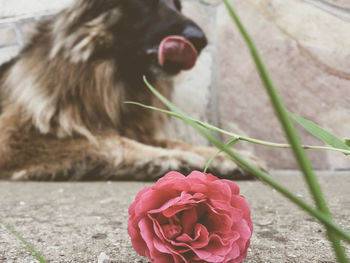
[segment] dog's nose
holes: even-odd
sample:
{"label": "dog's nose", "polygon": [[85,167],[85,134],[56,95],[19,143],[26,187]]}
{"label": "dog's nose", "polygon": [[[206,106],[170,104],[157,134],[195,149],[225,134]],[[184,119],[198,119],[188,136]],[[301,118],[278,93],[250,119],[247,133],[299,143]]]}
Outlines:
{"label": "dog's nose", "polygon": [[182,35],[194,45],[199,53],[200,53],[203,48],[207,45],[207,40],[205,35],[201,29],[197,27],[191,25],[186,27],[185,28],[182,34]]}

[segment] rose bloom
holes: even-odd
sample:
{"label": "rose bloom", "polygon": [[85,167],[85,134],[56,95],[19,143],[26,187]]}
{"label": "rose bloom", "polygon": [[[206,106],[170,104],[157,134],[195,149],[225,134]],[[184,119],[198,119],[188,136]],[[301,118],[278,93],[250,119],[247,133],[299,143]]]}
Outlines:
{"label": "rose bloom", "polygon": [[195,171],[186,177],[179,172],[170,172],[157,181],[155,185],[141,189],[129,209],[128,231],[134,248],[140,255],[148,257],[153,262],[159,263],[184,262],[208,262],[233,263],[242,262],[246,257],[253,229],[250,214],[250,208],[245,198],[239,194],[239,188],[237,184],[228,180],[221,180],[212,175]]}

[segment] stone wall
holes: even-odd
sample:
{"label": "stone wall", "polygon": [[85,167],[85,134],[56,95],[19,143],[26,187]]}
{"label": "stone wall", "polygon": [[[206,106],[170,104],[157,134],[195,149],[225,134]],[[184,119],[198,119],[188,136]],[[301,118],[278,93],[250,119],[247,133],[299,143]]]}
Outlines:
{"label": "stone wall", "polygon": [[[254,40],[289,111],[296,113],[317,123],[342,138],[350,138],[350,0],[231,0],[233,4]],[[198,64],[192,71],[181,74],[177,79],[177,86],[174,93],[174,101],[182,109],[193,117],[213,124],[233,132],[254,138],[276,142],[285,142],[284,136],[275,117],[246,47],[220,0],[183,0],[184,13],[190,15],[205,31],[209,39],[209,45],[202,54]],[[42,17],[56,12],[73,0],[14,0],[8,1],[0,0],[0,63],[9,59],[19,51],[32,33],[36,21]],[[280,169],[294,169],[296,165],[289,150],[271,148],[244,143],[240,143],[235,147],[253,152],[268,163],[271,168]],[[316,169],[350,169],[350,159],[338,153],[309,150],[309,155]],[[207,144],[196,132],[178,120],[172,119],[167,127],[166,135],[198,144]],[[303,143],[313,145],[323,145],[320,141],[298,127]]]}

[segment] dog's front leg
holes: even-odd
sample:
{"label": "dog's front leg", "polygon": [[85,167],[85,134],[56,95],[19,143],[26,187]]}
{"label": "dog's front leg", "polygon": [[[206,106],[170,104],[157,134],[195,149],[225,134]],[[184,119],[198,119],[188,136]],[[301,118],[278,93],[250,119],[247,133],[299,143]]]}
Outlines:
{"label": "dog's front leg", "polygon": [[154,180],[163,176],[168,172],[173,170],[185,173],[186,174],[193,170],[203,170],[207,161],[205,157],[196,153],[182,149],[178,149],[164,148],[145,144],[123,137],[108,136],[100,140],[98,147],[92,149],[92,153],[108,163],[114,163],[112,170],[108,174],[107,178],[114,179],[145,180]]}
{"label": "dog's front leg", "polygon": [[[253,176],[237,165],[229,156],[224,153],[217,154],[219,150],[213,147],[197,146],[193,146],[187,143],[181,141],[168,139],[162,139],[152,138],[154,139],[149,139],[146,143],[154,146],[161,147],[168,149],[178,149],[183,151],[192,152],[203,157],[208,160],[214,156],[216,156],[209,167],[208,171],[212,173],[221,178],[234,179],[234,180],[241,179],[252,179]],[[265,163],[257,158],[255,156],[243,151],[234,151],[247,160],[252,164],[261,169],[267,171]]]}
{"label": "dog's front leg", "polygon": [[192,170],[202,170],[207,162],[206,158],[193,152],[176,149],[168,149],[146,145],[124,137],[114,134],[101,135],[95,136],[96,143],[92,143],[83,138],[75,139],[61,139],[42,137],[31,137],[26,139],[13,141],[9,143],[7,154],[0,161],[0,178],[9,178],[15,180],[154,180],[162,176],[170,170],[174,170],[186,173]]}

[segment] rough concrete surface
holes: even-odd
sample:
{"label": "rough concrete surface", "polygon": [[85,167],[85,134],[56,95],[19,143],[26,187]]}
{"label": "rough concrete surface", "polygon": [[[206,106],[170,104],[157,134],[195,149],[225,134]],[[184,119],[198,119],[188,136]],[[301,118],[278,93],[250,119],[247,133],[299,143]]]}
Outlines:
{"label": "rough concrete surface", "polygon": [[[126,230],[128,215],[128,208],[137,192],[143,187],[151,184],[140,182],[95,182],[77,183],[13,182],[1,181],[0,186],[1,197],[0,202],[0,262],[36,262],[35,259],[19,240],[5,228],[4,223],[12,226],[39,251],[50,262],[97,262],[99,256],[104,253],[110,258],[111,262],[149,262],[138,255],[133,249]],[[283,198],[275,191],[257,181],[242,181],[238,183],[241,189],[241,193],[247,197],[252,209],[252,217],[254,225],[254,233],[246,262],[250,263],[273,262],[312,262],[327,263],[336,262],[333,255],[323,229],[316,221]],[[320,173],[319,178],[335,220],[338,224],[350,231],[350,172],[336,173]],[[300,175],[295,172],[275,172],[272,176],[287,186],[296,194],[305,200],[310,201],[306,188]],[[346,245],[349,253],[350,246]]]}

